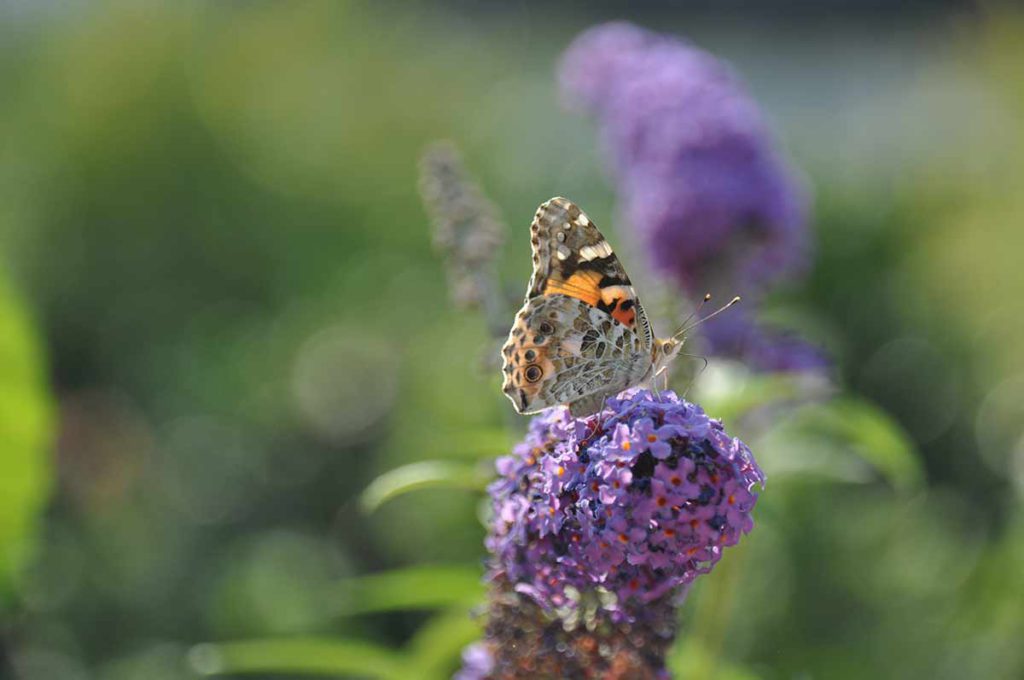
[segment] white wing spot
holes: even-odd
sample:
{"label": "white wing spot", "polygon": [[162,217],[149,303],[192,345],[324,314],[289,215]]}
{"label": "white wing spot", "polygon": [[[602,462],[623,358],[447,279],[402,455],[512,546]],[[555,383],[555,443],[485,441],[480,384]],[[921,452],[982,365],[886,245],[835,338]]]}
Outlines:
{"label": "white wing spot", "polygon": [[585,246],[579,250],[581,259],[588,261],[603,257],[607,257],[613,253],[610,246],[607,241],[602,241],[592,246]]}
{"label": "white wing spot", "polygon": [[590,222],[586,215],[581,212],[575,221],[581,227],[587,227],[590,223]]}
{"label": "white wing spot", "polygon": [[559,245],[556,251],[556,255],[558,259],[563,261],[567,259],[571,253],[571,250],[567,247],[563,245]]}

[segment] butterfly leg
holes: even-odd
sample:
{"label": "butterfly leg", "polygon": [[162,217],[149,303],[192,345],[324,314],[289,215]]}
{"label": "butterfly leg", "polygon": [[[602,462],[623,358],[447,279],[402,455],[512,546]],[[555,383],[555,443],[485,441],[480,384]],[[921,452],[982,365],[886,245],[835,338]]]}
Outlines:
{"label": "butterfly leg", "polygon": [[660,395],[661,391],[658,386],[658,379],[663,377],[664,383],[664,390],[668,390],[668,379],[667,366],[659,369],[655,375],[650,379],[651,390],[655,397],[655,398],[660,400]]}
{"label": "butterfly leg", "polygon": [[602,429],[604,425],[604,412],[608,395],[602,396],[596,395],[587,399],[586,406],[582,403],[570,404],[570,413],[577,417],[573,411],[573,407],[579,404],[578,408],[581,410],[585,408],[588,410],[596,404],[596,410],[591,412],[591,414],[596,413],[596,417],[592,423],[586,436],[581,440],[579,445],[580,449],[585,446],[589,445],[593,439]]}

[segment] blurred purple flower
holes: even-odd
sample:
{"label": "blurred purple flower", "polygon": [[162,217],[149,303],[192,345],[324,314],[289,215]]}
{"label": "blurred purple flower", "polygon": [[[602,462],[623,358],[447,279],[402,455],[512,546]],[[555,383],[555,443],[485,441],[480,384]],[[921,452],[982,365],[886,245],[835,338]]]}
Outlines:
{"label": "blurred purple flower", "polygon": [[485,642],[478,642],[470,645],[462,651],[462,667],[452,678],[452,680],[485,680],[490,675],[494,664],[492,655]]}
{"label": "blurred purple flower", "polygon": [[[565,52],[560,71],[561,89],[568,104],[592,114],[598,122],[617,185],[623,215],[642,240],[654,267],[696,298],[709,289],[728,296],[737,293],[755,304],[772,284],[803,271],[808,263],[807,194],[796,172],[780,154],[760,110],[730,68],[707,53],[682,40],[654,33],[627,23],[609,23],[583,32]],[[773,344],[775,338],[769,333],[746,334],[745,340],[758,339],[765,347],[736,342],[718,318],[704,329],[715,347],[730,350],[742,344],[755,364],[762,358],[788,368],[814,367],[782,356],[792,343]]]}
{"label": "blurred purple flower", "polygon": [[649,602],[678,591],[700,574],[708,572],[721,557],[723,547],[734,544],[753,526],[749,513],[757,496],[750,490],[764,478],[746,445],[724,433],[720,422],[707,417],[700,408],[666,392],[658,400],[645,391],[635,391],[609,401],[598,432],[588,435],[587,428],[595,422],[574,420],[565,409],[554,409],[534,419],[526,439],[498,467],[502,477],[490,487],[495,517],[486,545],[494,557],[492,569],[548,611],[571,615],[585,593],[601,591],[602,605],[613,621],[634,622]]}
{"label": "blurred purple flower", "polygon": [[758,324],[745,308],[736,309],[709,322],[704,337],[707,343],[706,351],[711,355],[742,356],[752,365],[760,370],[773,371],[825,371],[830,361],[822,349],[809,343],[792,333]]}

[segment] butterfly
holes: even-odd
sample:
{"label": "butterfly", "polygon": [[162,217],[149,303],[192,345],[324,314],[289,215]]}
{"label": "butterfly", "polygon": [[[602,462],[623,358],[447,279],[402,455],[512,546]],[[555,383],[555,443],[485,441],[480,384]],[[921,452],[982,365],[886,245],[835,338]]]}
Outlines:
{"label": "butterfly", "polygon": [[555,197],[539,206],[531,225],[533,271],[522,308],[518,312],[503,350],[503,391],[520,414],[531,414],[556,405],[567,405],[573,417],[585,417],[601,410],[606,398],[636,385],[651,383],[682,349],[681,332],[667,339],[654,338],[649,320],[620,261],[597,227],[577,205],[565,198]]}

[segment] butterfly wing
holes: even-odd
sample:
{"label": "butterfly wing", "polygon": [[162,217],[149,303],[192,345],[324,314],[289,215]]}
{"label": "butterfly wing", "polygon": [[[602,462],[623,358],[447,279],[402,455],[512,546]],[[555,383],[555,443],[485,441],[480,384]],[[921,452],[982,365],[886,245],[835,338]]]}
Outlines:
{"label": "butterfly wing", "polygon": [[541,205],[530,228],[534,268],[523,307],[517,317],[503,351],[504,391],[520,413],[532,413],[557,404],[569,404],[574,415],[581,416],[599,410],[604,397],[638,383],[650,369],[652,337],[650,325],[625,270],[599,230],[575,204],[559,196]]}
{"label": "butterfly wing", "polygon": [[614,394],[638,382],[648,371],[651,364],[650,353],[644,350],[638,335],[606,313],[576,298],[561,294],[537,296],[528,300],[517,315],[508,340],[503,348],[504,391],[519,413],[534,413],[555,405],[569,404],[574,415],[580,417],[598,411],[606,395]]}
{"label": "butterfly wing", "polygon": [[563,294],[580,300],[601,310],[640,336],[645,348],[650,348],[653,338],[649,322],[623,266],[602,234],[585,213],[567,198],[555,197],[540,206],[531,225],[531,240],[534,268],[526,296],[527,300],[540,295]]}

